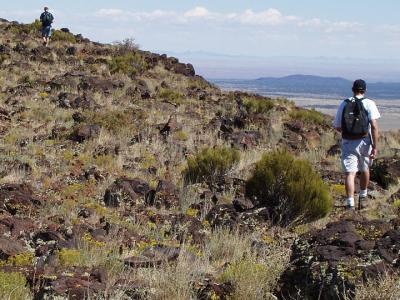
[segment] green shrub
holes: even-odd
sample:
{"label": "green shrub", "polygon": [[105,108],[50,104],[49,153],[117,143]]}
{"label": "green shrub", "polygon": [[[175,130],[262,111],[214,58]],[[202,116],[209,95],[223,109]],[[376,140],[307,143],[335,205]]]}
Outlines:
{"label": "green shrub", "polygon": [[59,41],[63,42],[76,43],[76,39],[74,35],[73,34],[68,32],[64,32],[60,30],[55,30],[52,34],[51,39],[54,41]]}
{"label": "green shrub", "polygon": [[258,113],[260,114],[265,113],[273,109],[274,107],[274,102],[270,99],[261,99],[251,98],[249,97],[244,99],[244,105],[248,113]]}
{"label": "green shrub", "polygon": [[81,251],[74,249],[68,249],[64,248],[59,251],[59,256],[60,262],[62,266],[81,266],[83,263],[84,259]]}
{"label": "green shrub", "polygon": [[135,115],[132,111],[120,110],[108,110],[110,111],[105,111],[87,112],[87,118],[89,123],[96,124],[104,128],[105,128],[111,132],[116,134],[121,132],[126,129],[131,130],[135,130]]}
{"label": "green shrub", "polygon": [[7,273],[0,270],[0,299],[13,299],[18,300],[31,299],[31,295],[28,287],[27,286],[27,282],[25,276],[20,273]]}
{"label": "green shrub", "polygon": [[234,164],[240,160],[240,153],[238,150],[226,147],[221,147],[211,148],[207,147],[195,156],[188,159],[186,168],[183,173],[184,177],[186,183],[204,182],[211,183],[223,178],[226,173],[230,171]]}
{"label": "green shrub", "polygon": [[183,95],[180,93],[172,89],[163,89],[159,92],[158,97],[160,98],[168,101],[171,103],[178,104],[182,104],[183,102]]}
{"label": "green shrub", "polygon": [[231,282],[234,286],[234,293],[230,299],[267,299],[268,293],[271,288],[265,284],[269,279],[271,275],[271,270],[265,265],[253,260],[247,258],[240,261],[234,262],[228,266],[226,270],[221,275],[218,279],[222,282]]}
{"label": "green shrub", "polygon": [[42,26],[42,24],[40,20],[38,19],[37,18],[34,22],[27,25],[29,32],[30,33],[37,33],[41,32]]}
{"label": "green shrub", "polygon": [[255,198],[260,205],[266,206],[269,210],[271,218],[274,223],[285,225],[292,224],[314,220],[326,216],[332,208],[333,204],[330,196],[328,187],[323,181],[307,160],[295,159],[288,151],[276,151],[274,152],[265,154],[257,164],[252,176],[246,183],[246,195],[252,198]]}
{"label": "green shrub", "polygon": [[290,112],[289,115],[291,119],[304,121],[306,123],[316,125],[323,125],[327,124],[327,121],[325,115],[320,112],[319,112],[314,109],[309,110],[303,109],[298,109]]}
{"label": "green shrub", "polygon": [[36,34],[40,32],[42,27],[42,22],[41,24],[40,20],[36,19],[33,23],[28,24],[24,24],[12,25],[11,29],[11,32],[17,35],[24,34]]}
{"label": "green shrub", "polygon": [[109,69],[112,74],[117,73],[121,73],[125,74],[129,76],[134,76],[142,72],[146,69],[147,65],[143,57],[137,52],[127,52],[126,54],[120,55],[113,58],[109,62]]}

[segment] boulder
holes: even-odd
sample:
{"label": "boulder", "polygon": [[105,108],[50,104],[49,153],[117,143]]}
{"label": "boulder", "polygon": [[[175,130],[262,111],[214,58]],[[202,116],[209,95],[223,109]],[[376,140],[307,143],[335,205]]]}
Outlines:
{"label": "boulder", "polygon": [[32,233],[37,230],[37,226],[32,218],[11,216],[7,216],[0,219],[0,226],[3,227],[3,234],[7,234],[6,235],[16,239],[25,238],[29,239]]}
{"label": "boulder", "polygon": [[125,264],[131,267],[136,268],[146,268],[158,266],[162,264],[162,263],[176,261],[179,256],[181,251],[180,248],[164,246],[165,245],[158,245],[145,249],[141,254],[141,256],[135,256],[127,258],[124,261]]}
{"label": "boulder", "polygon": [[249,199],[242,197],[241,197],[233,200],[233,205],[236,211],[241,212],[243,212],[254,208],[254,204]]}
{"label": "boulder", "polygon": [[169,135],[173,132],[175,132],[181,129],[181,125],[178,122],[176,118],[177,117],[171,116],[165,125],[162,126],[160,130],[160,134],[166,137],[167,136]]}
{"label": "boulder", "polygon": [[66,93],[60,93],[58,97],[58,101],[60,106],[64,108],[71,108],[75,109],[79,108],[86,109],[92,109],[96,106],[94,100],[90,97],[87,95],[83,95],[81,96],[76,94]]}
{"label": "boulder", "polygon": [[33,196],[33,192],[29,186],[25,184],[5,184],[0,186],[0,208],[5,210],[13,215],[20,214],[26,214],[31,213],[37,208],[41,205],[41,201]]}
{"label": "boulder", "polygon": [[329,156],[333,156],[340,155],[341,153],[341,146],[338,144],[336,144],[332,146],[328,149],[327,154]]}
{"label": "boulder", "polygon": [[212,227],[227,227],[231,229],[236,229],[239,225],[240,219],[240,215],[235,209],[233,205],[229,204],[220,204],[222,205],[217,205],[215,206],[210,210],[206,216],[206,220],[209,222]]}
{"label": "boulder", "polygon": [[119,207],[124,203],[128,203],[134,206],[141,199],[145,202],[151,190],[147,182],[137,178],[133,179],[123,178],[118,178],[106,191],[104,197],[104,202],[106,206],[111,207]]}
{"label": "boulder", "polygon": [[258,131],[239,131],[241,132],[237,132],[227,135],[226,134],[226,138],[230,140],[232,145],[238,148],[246,150],[254,147],[257,146],[262,138],[262,134]]}
{"label": "boulder", "polygon": [[15,240],[5,237],[0,237],[0,260],[6,260],[10,257],[26,252],[27,252],[27,250],[23,242],[19,240]]}
{"label": "boulder", "polygon": [[81,143],[85,141],[86,140],[94,138],[98,136],[100,132],[100,127],[99,125],[91,124],[85,124],[87,125],[82,125],[75,127],[75,128],[70,136],[70,139],[77,142]]}
{"label": "boulder", "polygon": [[116,89],[121,88],[125,85],[122,81],[114,81],[101,78],[97,77],[83,77],[80,83],[79,84],[78,89],[84,91],[100,91],[107,94],[111,93],[111,92]]}
{"label": "boulder", "polygon": [[46,280],[40,285],[40,289],[36,291],[36,295],[35,299],[47,299],[62,298],[74,300],[98,298],[104,295],[106,288],[108,279],[108,275],[99,275],[102,274],[107,274],[105,270],[97,268],[92,269],[92,270],[84,268],[72,268],[65,270],[56,270],[55,273],[45,274]]}
{"label": "boulder", "polygon": [[400,241],[400,231],[392,229],[390,224],[383,221],[370,221],[353,217],[328,224],[326,228],[315,232],[308,233],[296,240],[292,247],[292,254],[290,267],[284,273],[280,279],[278,291],[279,299],[288,299],[295,297],[310,299],[355,299],[355,286],[366,280],[379,278],[384,273],[399,267],[397,263],[399,259]]}
{"label": "boulder", "polygon": [[388,157],[384,158],[376,159],[371,169],[371,180],[376,182],[386,190],[390,185],[399,183],[400,173],[400,157]]}
{"label": "boulder", "polygon": [[73,56],[76,55],[77,51],[77,48],[75,47],[68,47],[66,50],[66,54],[69,55]]}
{"label": "boulder", "polygon": [[157,187],[154,194],[154,197],[148,199],[148,204],[152,205],[156,205],[158,207],[163,206],[168,209],[179,204],[180,191],[178,187],[176,185],[169,181],[165,180],[160,180],[158,183]]}
{"label": "boulder", "polygon": [[144,80],[140,80],[133,86],[128,88],[126,92],[126,95],[133,98],[145,99],[149,99],[151,96],[151,92],[147,84]]}
{"label": "boulder", "polygon": [[211,276],[207,276],[204,282],[200,282],[196,288],[197,292],[197,299],[202,300],[212,300],[216,298],[222,300],[231,299],[231,295],[233,294],[234,290],[234,286],[231,282],[217,283],[216,279]]}

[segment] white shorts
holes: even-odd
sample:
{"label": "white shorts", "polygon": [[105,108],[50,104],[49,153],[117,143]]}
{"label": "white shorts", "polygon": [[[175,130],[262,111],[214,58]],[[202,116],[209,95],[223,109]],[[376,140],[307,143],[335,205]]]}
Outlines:
{"label": "white shorts", "polygon": [[345,172],[356,172],[360,171],[363,172],[368,170],[371,162],[370,156],[372,149],[371,141],[370,137],[366,137],[362,139],[353,140],[349,140],[343,139],[342,142],[342,164]]}

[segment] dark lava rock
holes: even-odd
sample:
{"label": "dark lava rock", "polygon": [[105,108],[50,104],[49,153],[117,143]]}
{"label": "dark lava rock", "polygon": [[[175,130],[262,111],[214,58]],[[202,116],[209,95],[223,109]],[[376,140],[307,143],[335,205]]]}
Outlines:
{"label": "dark lava rock", "polygon": [[153,197],[148,197],[148,204],[153,205],[157,205],[155,206],[159,207],[163,206],[168,209],[179,204],[180,191],[179,189],[176,185],[169,181],[163,180],[159,180],[158,184]]}
{"label": "dark lava rock", "polygon": [[400,188],[398,191],[391,195],[389,199],[388,200],[389,203],[393,203],[397,200],[400,200]]}
{"label": "dark lava rock", "polygon": [[62,28],[59,30],[66,33],[70,33],[70,30],[67,28]]}
{"label": "dark lava rock", "polygon": [[27,250],[24,243],[23,242],[19,240],[15,240],[5,237],[0,237],[0,260],[6,260],[10,257],[26,252]]}
{"label": "dark lava rock", "polygon": [[43,282],[39,291],[37,291],[35,299],[50,299],[62,297],[64,299],[71,299],[76,300],[98,298],[103,294],[106,288],[108,279],[105,270],[96,268],[92,270],[80,268],[75,268],[70,270],[58,271],[54,274],[46,274],[47,280]]}
{"label": "dark lava rock", "polygon": [[38,199],[33,197],[33,193],[30,187],[25,184],[5,184],[0,186],[0,208],[14,215],[17,214],[27,214],[34,211],[37,207],[41,205],[41,201]]}
{"label": "dark lava rock", "polygon": [[21,53],[25,51],[27,49],[26,45],[22,44],[24,43],[18,42],[20,43],[17,43],[13,50],[19,53]]}
{"label": "dark lava rock", "polygon": [[130,97],[143,99],[147,99],[151,98],[151,92],[146,82],[142,80],[139,80],[133,87],[129,87],[126,92],[126,95]]}
{"label": "dark lava rock", "polygon": [[76,55],[77,51],[77,48],[75,47],[69,47],[66,49],[66,53],[69,55]]}
{"label": "dark lava rock", "polygon": [[181,129],[181,125],[178,122],[176,118],[177,117],[171,116],[166,124],[162,126],[162,127],[160,130],[160,134],[164,136],[168,136],[169,135],[173,132],[175,132]]}
{"label": "dark lava rock", "polygon": [[396,157],[389,158],[382,158],[375,160],[375,161],[371,169],[371,180],[376,182],[385,189],[387,189],[389,185],[398,183],[400,176],[400,158]]}
{"label": "dark lava rock", "polygon": [[19,239],[20,238],[25,238],[29,239],[31,234],[38,228],[35,223],[32,219],[25,217],[7,216],[0,219],[0,228],[2,228],[0,231],[2,233],[13,238]]}
{"label": "dark lava rock", "polygon": [[281,277],[278,290],[281,299],[299,298],[304,299],[354,299],[356,285],[365,280],[378,278],[384,273],[399,267],[396,263],[399,259],[400,241],[400,231],[391,229],[391,225],[383,221],[373,221],[350,219],[328,224],[325,229],[314,232],[308,233],[295,242],[292,248],[291,264]]}
{"label": "dark lava rock", "polygon": [[11,49],[8,45],[0,44],[0,53],[4,54],[8,54],[11,53]]}
{"label": "dark lava rock", "polygon": [[81,123],[85,121],[86,119],[86,118],[82,113],[78,112],[74,112],[72,116],[72,117],[74,121],[74,122],[79,123]]}
{"label": "dark lava rock", "polygon": [[58,97],[58,101],[61,107],[65,108],[69,108],[78,109],[76,108],[90,109],[94,108],[96,106],[94,100],[90,97],[87,95],[80,96],[75,94],[65,93],[60,93]]}
{"label": "dark lava rock", "polygon": [[209,212],[206,217],[206,219],[210,224],[213,227],[227,227],[231,229],[234,229],[238,227],[240,221],[240,217],[239,213],[235,210],[234,206],[229,204],[224,204],[220,205],[217,205],[212,208]]}
{"label": "dark lava rock", "polygon": [[239,212],[243,212],[254,208],[254,204],[249,199],[245,198],[237,198],[233,200],[233,205],[235,209]]}
{"label": "dark lava rock", "polygon": [[80,83],[78,88],[81,90],[86,91],[90,90],[93,91],[102,91],[103,93],[107,93],[107,94],[118,88],[122,88],[125,84],[121,81],[113,81],[96,77],[83,77]]}
{"label": "dark lava rock", "polygon": [[341,153],[341,146],[338,144],[331,146],[327,152],[328,156],[333,156],[340,155]]}
{"label": "dark lava rock", "polygon": [[229,135],[227,136],[230,140],[232,145],[238,148],[245,149],[243,150],[249,149],[259,144],[259,143],[262,138],[262,134],[258,131],[240,131],[242,132],[237,132]]}
{"label": "dark lava rock", "polygon": [[77,127],[76,127],[70,137],[71,140],[81,143],[89,139],[94,138],[98,136],[100,132],[100,126],[98,125],[82,125]]}
{"label": "dark lava rock", "polygon": [[122,205],[120,204],[127,203],[133,205],[137,204],[137,202],[141,197],[145,201],[150,191],[150,188],[147,182],[137,178],[136,179],[120,178],[115,181],[106,191],[104,197],[104,202],[106,206],[111,207],[118,207]]}
{"label": "dark lava rock", "polygon": [[158,266],[165,262],[169,262],[177,260],[180,254],[180,248],[170,247],[162,245],[156,245],[156,246],[145,249],[140,256],[135,256],[127,258],[123,262],[131,267],[136,268],[145,268]]}
{"label": "dark lava rock", "polygon": [[174,72],[178,74],[181,74],[185,76],[193,76],[195,75],[195,71],[193,65],[191,64],[184,64],[180,63],[175,65],[170,69]]}
{"label": "dark lava rock", "polygon": [[212,300],[216,298],[221,300],[230,299],[230,297],[234,291],[234,287],[232,283],[228,282],[224,283],[216,283],[215,281],[207,280],[205,282],[200,284],[202,285],[197,289],[197,299],[202,300]]}

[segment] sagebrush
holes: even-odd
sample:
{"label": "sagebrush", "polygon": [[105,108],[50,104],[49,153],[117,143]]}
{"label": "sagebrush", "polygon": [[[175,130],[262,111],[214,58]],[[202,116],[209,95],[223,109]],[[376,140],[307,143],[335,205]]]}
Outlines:
{"label": "sagebrush", "polygon": [[297,159],[286,150],[280,150],[265,154],[257,164],[251,177],[246,184],[246,195],[262,206],[266,206],[269,210],[271,219],[276,223],[288,225],[287,224],[314,220],[326,216],[333,206],[328,187],[307,160]]}

